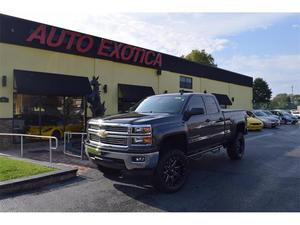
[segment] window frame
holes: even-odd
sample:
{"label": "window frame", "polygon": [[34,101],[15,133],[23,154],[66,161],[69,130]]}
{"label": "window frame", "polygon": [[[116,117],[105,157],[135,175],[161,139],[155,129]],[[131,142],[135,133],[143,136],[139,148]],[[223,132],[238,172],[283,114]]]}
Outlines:
{"label": "window frame", "polygon": [[191,89],[193,89],[193,78],[191,77],[184,76],[180,76],[179,80],[179,84],[180,88]]}

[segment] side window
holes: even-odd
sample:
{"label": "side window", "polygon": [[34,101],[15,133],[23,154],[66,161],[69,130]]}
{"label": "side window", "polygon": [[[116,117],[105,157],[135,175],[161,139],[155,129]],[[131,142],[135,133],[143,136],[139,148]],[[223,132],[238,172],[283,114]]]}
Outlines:
{"label": "side window", "polygon": [[206,106],[207,114],[212,114],[217,113],[219,112],[217,104],[215,100],[212,96],[204,96],[205,106]]}
{"label": "side window", "polygon": [[189,102],[188,109],[189,110],[191,110],[193,108],[203,108],[205,112],[205,107],[204,102],[201,96],[197,96],[195,95],[193,96],[192,96]]}

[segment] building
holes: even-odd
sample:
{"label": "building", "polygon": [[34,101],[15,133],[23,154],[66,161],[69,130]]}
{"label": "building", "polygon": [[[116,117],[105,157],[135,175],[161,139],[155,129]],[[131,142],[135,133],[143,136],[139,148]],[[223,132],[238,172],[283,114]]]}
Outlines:
{"label": "building", "polygon": [[106,115],[126,111],[132,105],[149,95],[182,91],[215,93],[220,103],[223,107],[252,109],[252,77],[247,76],[221,69],[194,63],[181,58],[147,49],[68,30],[18,18],[0,14],[0,128],[2,132],[25,132],[36,133],[37,131],[53,129],[53,126],[62,126],[68,130],[81,129],[81,124],[85,124],[86,118],[92,115],[86,103],[86,97],[91,91],[90,82],[93,76],[99,76],[100,88],[102,101],[105,101]]}

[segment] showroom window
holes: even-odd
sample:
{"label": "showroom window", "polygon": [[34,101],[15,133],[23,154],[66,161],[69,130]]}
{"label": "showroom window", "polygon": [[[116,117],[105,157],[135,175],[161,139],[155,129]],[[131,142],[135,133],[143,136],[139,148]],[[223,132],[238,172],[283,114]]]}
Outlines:
{"label": "showroom window", "polygon": [[[55,136],[59,139],[63,139],[63,133],[67,131],[72,132],[80,132],[84,130],[85,118],[85,104],[84,97],[73,97],[51,96],[38,96],[18,94],[14,93],[14,117],[13,128],[15,133],[22,133],[36,135]],[[37,139],[26,139],[26,141],[32,141]],[[19,142],[19,140],[15,138],[15,142]]]}
{"label": "showroom window", "polygon": [[193,87],[192,78],[188,77],[181,76],[180,79],[180,88],[192,89]]}

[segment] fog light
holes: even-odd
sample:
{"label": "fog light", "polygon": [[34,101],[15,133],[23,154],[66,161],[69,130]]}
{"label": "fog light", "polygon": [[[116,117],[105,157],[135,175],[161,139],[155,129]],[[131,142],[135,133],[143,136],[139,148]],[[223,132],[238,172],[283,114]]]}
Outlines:
{"label": "fog light", "polygon": [[134,156],[133,158],[132,156],[132,161],[135,162],[145,162],[145,157],[141,156]]}

